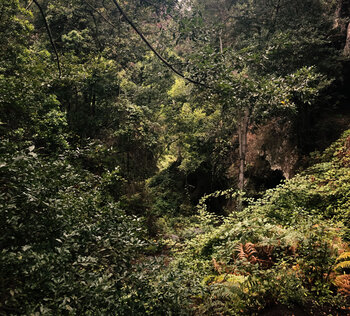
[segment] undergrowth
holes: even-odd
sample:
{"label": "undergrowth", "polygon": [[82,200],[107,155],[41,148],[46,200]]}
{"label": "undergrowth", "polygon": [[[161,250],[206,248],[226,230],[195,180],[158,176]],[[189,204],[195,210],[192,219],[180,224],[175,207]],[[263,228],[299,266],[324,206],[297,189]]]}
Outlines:
{"label": "undergrowth", "polygon": [[[349,312],[349,273],[350,203],[350,130],[344,133],[341,139],[316,158],[318,162],[313,166],[290,180],[269,191],[259,200],[248,199],[233,190],[219,191],[203,198],[199,204],[197,220],[192,223],[196,229],[194,234],[185,239],[182,246],[173,247],[172,260],[168,268],[172,271],[181,271],[185,265],[192,271],[191,280],[195,277],[202,279],[190,296],[192,312],[197,315],[253,315],[271,306],[281,304],[292,308],[298,306],[313,314]],[[241,212],[232,211],[230,215],[224,218],[216,215],[207,208],[206,199],[223,196],[229,199],[242,199],[248,206]]]}

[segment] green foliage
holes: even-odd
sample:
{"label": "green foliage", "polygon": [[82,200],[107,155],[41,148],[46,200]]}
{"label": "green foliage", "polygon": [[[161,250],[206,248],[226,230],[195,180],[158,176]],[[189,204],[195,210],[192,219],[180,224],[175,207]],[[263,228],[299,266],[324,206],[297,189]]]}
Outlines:
{"label": "green foliage", "polygon": [[[186,241],[185,246],[175,249],[176,261],[201,262],[201,267],[196,273],[202,277],[202,287],[201,294],[195,297],[194,310],[197,314],[209,315],[221,313],[226,314],[248,314],[261,310],[270,305],[279,304],[290,306],[310,306],[315,313],[325,306],[333,306],[335,311],[340,304],[345,304],[342,296],[337,294],[334,283],[338,286],[340,295],[348,293],[348,280],[341,276],[334,277],[333,270],[347,269],[348,265],[346,260],[347,252],[337,259],[337,254],[344,246],[341,236],[346,238],[348,231],[343,227],[348,225],[347,206],[340,210],[338,204],[333,203],[338,200],[347,200],[349,179],[340,180],[341,188],[334,184],[324,191],[321,185],[313,185],[324,180],[324,176],[331,178],[335,181],[334,172],[341,178],[341,174],[346,175],[349,165],[347,161],[348,132],[345,132],[342,138],[328,149],[323,156],[324,162],[309,168],[302,174],[269,191],[259,200],[243,198],[248,207],[240,212],[234,212],[226,218],[222,218],[212,213],[206,203],[209,198],[225,197],[229,199],[236,199],[240,195],[233,190],[219,191],[204,197],[198,206],[199,212],[198,218],[199,230]],[[331,161],[325,162],[327,156]]]}
{"label": "green foliage", "polygon": [[160,172],[149,180],[148,185],[150,195],[153,199],[152,204],[152,208],[151,213],[157,216],[168,215],[177,216],[186,213],[186,204],[189,204],[189,199],[183,191],[185,176],[178,167],[178,164],[175,162],[166,169]]}
{"label": "green foliage", "polygon": [[48,112],[37,118],[37,122],[33,126],[33,139],[36,147],[42,148],[47,152],[61,152],[69,148],[68,137],[69,139],[68,130],[68,124],[64,113],[58,109],[53,109]]}
{"label": "green foliage", "polygon": [[347,152],[348,148],[348,139],[349,131],[346,131],[340,139],[326,151],[321,159],[326,159],[327,156],[331,160],[316,164],[297,176],[275,189],[269,191],[265,194],[264,198],[256,202],[260,209],[264,211],[268,216],[276,219],[279,223],[286,224],[291,224],[298,221],[304,214],[308,214],[320,217],[326,219],[332,219],[335,221],[341,221],[346,227],[342,232],[345,238],[349,239],[349,227],[347,219],[349,216],[349,183],[350,177]]}
{"label": "green foliage", "polygon": [[213,145],[213,140],[219,119],[220,111],[213,109],[209,110],[203,105],[190,103],[189,100],[193,89],[190,86],[186,85],[184,80],[176,79],[174,84],[168,92],[168,95],[172,98],[172,102],[171,106],[163,106],[161,113],[162,122],[166,127],[164,140],[167,145],[166,149],[166,153],[174,157],[180,162],[179,169],[187,175],[201,169],[201,165],[207,162],[210,154],[210,149]]}
{"label": "green foliage", "polygon": [[335,265],[334,269],[337,270],[339,269],[340,271],[342,270],[346,270],[350,269],[350,252],[344,252],[337,258],[337,262],[339,262]]}
{"label": "green foliage", "polygon": [[336,254],[336,249],[333,248],[331,242],[324,237],[327,233],[324,227],[320,227],[316,224],[305,233],[305,238],[299,246],[300,259],[297,261],[302,272],[304,285],[318,298],[317,304],[321,305],[327,302],[333,294],[330,283],[328,281],[329,276],[333,266]]}
{"label": "green foliage", "polygon": [[[308,0],[286,1],[175,1],[171,0],[123,1],[125,10],[159,52],[180,70],[187,67],[186,75],[207,85],[195,88],[170,72],[142,43],[110,1],[41,1],[61,62],[62,76],[58,77],[56,62],[44,23],[35,3],[30,1],[0,0],[0,154],[0,314],[95,315],[221,315],[254,314],[273,304],[311,306],[317,314],[317,308],[344,306],[341,297],[349,292],[348,253],[344,248],[344,240],[349,240],[350,190],[349,131],[321,155],[314,154],[315,165],[254,201],[226,186],[229,171],[236,163],[236,129],[247,114],[247,127],[253,128],[275,115],[294,122],[297,109],[311,109],[330,82],[327,78],[338,76],[340,66],[332,40],[332,6],[329,1]],[[215,215],[212,208],[218,211],[225,199],[230,201],[225,208],[226,217]],[[240,212],[231,212],[239,200],[246,208]],[[194,205],[199,199],[198,215],[193,217]],[[148,241],[151,235],[160,240]]]}
{"label": "green foliage", "polygon": [[26,151],[4,156],[1,165],[1,224],[2,234],[0,242],[1,246],[1,273],[2,293],[1,310],[10,313],[63,313],[67,311],[78,313],[110,312],[120,308],[118,299],[122,294],[123,282],[126,273],[131,272],[132,262],[138,255],[145,244],[139,220],[124,213],[108,194],[107,188],[114,186],[115,176],[108,175],[102,179],[71,165],[66,158],[62,157],[54,161],[37,156],[33,146]]}

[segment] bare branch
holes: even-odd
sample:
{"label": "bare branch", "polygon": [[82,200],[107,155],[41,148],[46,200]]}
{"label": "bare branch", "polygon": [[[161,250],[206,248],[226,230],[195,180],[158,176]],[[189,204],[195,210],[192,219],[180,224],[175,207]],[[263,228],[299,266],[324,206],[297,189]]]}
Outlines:
{"label": "bare branch", "polygon": [[46,17],[42,8],[38,2],[37,0],[33,0],[34,4],[35,3],[39,10],[41,14],[47,31],[50,41],[52,47],[56,56],[58,70],[59,72],[59,78],[61,78],[61,70],[59,56],[55,45],[53,40],[51,31],[47,21]]}
{"label": "bare branch", "polygon": [[33,1],[34,0],[30,1],[25,9],[28,10],[29,9],[33,2]]}
{"label": "bare branch", "polygon": [[129,24],[141,38],[143,41],[156,56],[170,69],[179,76],[188,81],[194,84],[199,85],[206,87],[209,87],[203,83],[197,81],[185,76],[171,65],[170,63],[163,58],[149,42],[142,33],[136,26],[128,17],[120,6],[116,0],[112,0],[118,9],[121,14]]}

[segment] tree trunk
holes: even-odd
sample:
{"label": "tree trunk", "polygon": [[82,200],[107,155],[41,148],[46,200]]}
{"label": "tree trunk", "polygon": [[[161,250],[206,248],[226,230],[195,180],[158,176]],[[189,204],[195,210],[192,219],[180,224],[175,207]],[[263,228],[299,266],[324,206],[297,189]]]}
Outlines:
{"label": "tree trunk", "polygon": [[238,187],[240,191],[244,191],[245,181],[244,175],[246,163],[247,143],[248,124],[249,122],[249,113],[247,109],[240,121],[238,126],[239,146],[239,158],[240,162],[239,169],[239,176]]}
{"label": "tree trunk", "polygon": [[92,115],[95,116],[96,112],[96,96],[95,92],[93,92],[92,97],[91,107],[92,109]]}
{"label": "tree trunk", "polygon": [[220,53],[223,54],[223,44],[221,35],[221,33],[219,37],[220,49]]}

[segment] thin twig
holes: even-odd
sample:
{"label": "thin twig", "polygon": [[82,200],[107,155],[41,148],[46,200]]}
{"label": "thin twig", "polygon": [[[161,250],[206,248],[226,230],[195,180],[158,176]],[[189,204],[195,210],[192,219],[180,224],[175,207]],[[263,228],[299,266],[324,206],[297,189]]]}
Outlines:
{"label": "thin twig", "polygon": [[31,1],[30,2],[25,9],[28,10],[32,4],[33,2],[33,0]]}
{"label": "thin twig", "polygon": [[114,24],[109,20],[98,10],[92,5],[87,1],[85,0],[83,0],[88,6],[102,17],[107,23],[113,27],[116,27],[116,25]]}

